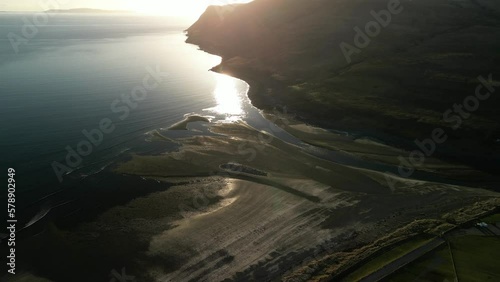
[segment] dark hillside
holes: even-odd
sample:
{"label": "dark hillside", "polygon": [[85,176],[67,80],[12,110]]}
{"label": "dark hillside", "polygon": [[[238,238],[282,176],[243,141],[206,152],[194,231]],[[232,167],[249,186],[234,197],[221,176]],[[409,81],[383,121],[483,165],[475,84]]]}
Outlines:
{"label": "dark hillside", "polygon": [[[435,127],[444,127],[450,138],[439,152],[443,157],[452,158],[486,169],[499,164],[500,130],[500,99],[495,91],[488,99],[481,100],[476,110],[467,113],[460,124],[455,113],[443,115],[456,104],[462,104],[467,96],[474,95],[480,74],[487,79],[490,73],[495,84],[500,81],[500,15],[497,1],[439,0],[397,1],[377,0],[257,0],[249,4],[233,6],[229,8],[209,7],[199,20],[188,29],[188,42],[199,45],[203,50],[223,56],[223,63],[215,69],[247,80],[252,86],[250,97],[256,106],[268,109],[283,105],[306,121],[326,127],[370,134],[405,147],[411,147],[415,138],[428,138]],[[372,13],[388,9],[388,5],[394,5],[400,13],[392,14],[386,27],[381,27],[377,36],[369,37],[369,43],[350,55],[350,63],[339,45],[343,42],[355,47],[356,26],[365,33],[366,24],[375,20]]]}

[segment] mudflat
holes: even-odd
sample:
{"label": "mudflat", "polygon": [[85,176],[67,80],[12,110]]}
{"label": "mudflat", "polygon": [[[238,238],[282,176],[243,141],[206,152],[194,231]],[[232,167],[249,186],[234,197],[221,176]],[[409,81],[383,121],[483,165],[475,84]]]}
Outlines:
{"label": "mudflat", "polygon": [[[269,280],[281,277],[286,281],[306,275],[310,278],[332,276],[387,245],[421,233],[437,234],[453,226],[495,208],[500,202],[498,193],[482,189],[421,180],[398,178],[398,185],[391,188],[383,172],[335,163],[310,154],[303,149],[258,131],[241,121],[232,123],[208,124],[211,133],[176,139],[182,146],[179,150],[159,155],[136,155],[115,167],[115,173],[142,177],[145,185],[151,182],[166,186],[164,190],[138,197],[125,204],[112,207],[94,219],[65,230],[53,229],[49,236],[51,241],[56,242],[79,263],[68,266],[68,271],[76,271],[89,264],[108,271],[122,261],[128,273],[143,281],[227,281]],[[303,125],[292,126],[304,133],[313,134],[319,130]],[[370,150],[374,155],[377,147],[384,154],[395,149],[373,144]],[[243,169],[233,166],[231,170],[224,169],[223,164],[238,163]],[[352,142],[349,146],[366,147],[365,142]],[[339,137],[338,147],[347,141]],[[263,173],[249,173],[250,168]],[[94,252],[95,248],[99,250],[99,257]],[[320,130],[318,134],[328,134]]]}

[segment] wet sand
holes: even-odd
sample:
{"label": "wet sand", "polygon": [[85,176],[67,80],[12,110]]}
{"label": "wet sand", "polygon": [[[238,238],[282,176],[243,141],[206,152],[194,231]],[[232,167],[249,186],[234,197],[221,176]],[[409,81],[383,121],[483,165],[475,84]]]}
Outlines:
{"label": "wet sand", "polygon": [[[241,121],[236,123],[212,124],[209,129],[218,136],[196,136],[176,140],[183,145],[179,151],[157,156],[136,156],[116,168],[117,173],[147,177],[160,181],[189,181],[189,183],[132,202],[128,205],[111,210],[114,215],[105,222],[97,222],[85,227],[119,225],[123,216],[116,209],[129,212],[126,218],[133,219],[154,210],[159,222],[153,223],[150,218],[128,223],[133,233],[143,238],[146,247],[140,251],[143,260],[134,261],[138,273],[144,273],[144,279],[155,281],[221,281],[225,279],[240,281],[255,279],[263,281],[289,275],[294,276],[294,271],[302,272],[297,266],[309,260],[314,253],[320,256],[368,245],[374,241],[410,224],[417,219],[423,221],[410,229],[425,233],[448,224],[443,214],[482,201],[486,210],[499,202],[487,202],[499,195],[488,190],[399,178],[400,185],[394,190],[389,186],[383,173],[336,164],[310,155],[297,147],[258,131]],[[357,141],[347,143],[343,136],[328,140],[328,144],[353,148],[350,153],[370,150],[381,155],[395,155],[399,150],[387,146]],[[221,169],[222,165],[230,162],[267,173],[263,175]],[[321,130],[301,125],[294,127],[302,132],[324,138],[321,134],[330,134]],[[419,233],[414,231],[395,236],[399,239]],[[175,262],[175,267],[163,265],[164,261]],[[349,264],[356,260],[351,258],[342,263]],[[171,196],[172,192],[183,196]]]}
{"label": "wet sand", "polygon": [[[66,279],[76,272],[85,273],[72,281],[109,281],[110,270],[126,267],[127,273],[140,281],[267,281],[281,278],[285,281],[300,281],[330,277],[386,245],[402,239],[424,233],[436,234],[467,216],[476,216],[500,204],[499,194],[488,190],[412,179],[398,179],[400,185],[392,189],[382,172],[334,163],[311,155],[301,148],[285,142],[257,130],[241,122],[209,124],[211,134],[175,139],[183,146],[177,151],[152,156],[135,155],[114,167],[114,173],[143,179],[144,187],[139,184],[136,188],[141,190],[152,182],[166,188],[137,197],[124,204],[112,206],[97,217],[73,227],[62,229],[54,226],[42,235],[56,258],[54,263],[63,267]],[[298,135],[323,139],[328,137],[328,145],[355,149],[346,152],[366,156],[366,150],[383,155],[395,155],[398,149],[353,139],[303,125],[292,125]]]}
{"label": "wet sand", "polygon": [[171,130],[187,130],[187,126],[192,122],[209,122],[211,121],[207,118],[200,116],[196,115],[192,115],[185,118],[185,119],[173,125],[168,129]]}

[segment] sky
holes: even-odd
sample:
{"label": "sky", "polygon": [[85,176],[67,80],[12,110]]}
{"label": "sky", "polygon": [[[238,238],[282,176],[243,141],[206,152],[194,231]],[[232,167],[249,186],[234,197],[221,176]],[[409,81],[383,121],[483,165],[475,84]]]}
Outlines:
{"label": "sky", "polygon": [[11,11],[43,11],[49,9],[95,8],[95,9],[118,10],[125,10],[134,11],[146,14],[187,17],[198,17],[205,10],[208,5],[221,5],[235,3],[244,3],[251,2],[251,0],[0,0],[0,10]]}

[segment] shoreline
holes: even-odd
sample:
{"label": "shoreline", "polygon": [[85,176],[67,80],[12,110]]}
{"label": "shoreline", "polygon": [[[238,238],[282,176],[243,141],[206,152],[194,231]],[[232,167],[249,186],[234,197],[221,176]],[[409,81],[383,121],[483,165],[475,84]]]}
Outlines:
{"label": "shoreline", "polygon": [[[357,255],[352,258],[345,257],[345,264],[353,262],[368,250],[376,250],[381,246],[369,246],[374,240],[401,229],[405,231],[414,219],[420,219],[414,230],[434,229],[446,222],[433,206],[437,204],[446,211],[469,210],[470,205],[479,205],[484,209],[500,199],[497,194],[490,191],[432,183],[414,183],[409,181],[395,193],[390,191],[379,175],[336,164],[310,156],[297,147],[275,138],[270,144],[260,143],[255,137],[259,132],[243,123],[227,124],[210,124],[210,131],[219,134],[187,137],[176,140],[182,144],[180,150],[160,155],[134,155],[109,168],[118,179],[126,178],[135,179],[136,187],[129,180],[131,192],[138,189],[136,197],[126,193],[128,200],[113,204],[96,214],[69,226],[63,224],[51,225],[48,231],[41,234],[50,249],[63,242],[67,249],[59,250],[56,261],[47,261],[38,273],[51,277],[49,265],[62,265],[68,250],[76,256],[67,270],[52,277],[63,278],[81,270],[78,265],[89,263],[87,250],[100,249],[99,254],[107,254],[108,259],[99,259],[91,255],[96,272],[81,279],[105,277],[107,271],[121,263],[127,267],[127,272],[146,281],[156,281],[165,275],[181,280],[198,279],[221,280],[232,276],[237,280],[247,280],[258,272],[271,279],[294,274],[284,270],[290,268],[298,272],[308,257],[327,260],[347,251]],[[243,139],[250,147],[263,146],[254,160],[248,161],[245,155],[239,155],[237,149]],[[223,170],[228,161],[241,164],[245,171],[266,171],[255,175],[230,172]],[[387,238],[389,242],[409,235],[404,232]],[[167,262],[168,268],[157,269],[159,261]],[[248,253],[255,254],[251,262],[244,259]],[[439,197],[441,193],[449,194],[450,200]],[[153,183],[158,189],[143,189]],[[283,244],[271,238],[282,238]],[[30,247],[29,239],[25,244]]]}
{"label": "shoreline", "polygon": [[[351,124],[333,123],[310,116],[303,112],[293,112],[294,108],[291,112],[286,113],[294,115],[294,119],[307,125],[324,129],[329,130],[341,131],[374,139],[381,140],[385,144],[405,151],[422,150],[416,146],[414,140],[393,134],[381,133],[376,130],[369,130],[364,126],[361,127],[355,123]],[[213,55],[221,56],[223,62],[217,66],[213,67],[210,71],[230,76],[244,81],[250,86],[247,95],[253,106],[261,110],[268,115],[274,115],[270,112],[274,109],[285,108],[280,100],[272,100],[263,96],[261,92],[265,89],[267,84],[252,76],[247,76],[244,70],[232,69],[228,71],[226,66],[224,66],[224,57],[216,52],[205,50],[195,43],[188,43],[198,46],[203,51]],[[472,153],[468,153],[464,150],[454,151],[439,150],[439,145],[437,151],[430,157],[439,158],[445,161],[460,163],[474,167],[496,177],[494,181],[500,181],[500,178],[495,173],[500,167],[499,158],[487,153],[479,155]],[[465,140],[464,147],[477,146]],[[286,91],[282,85],[280,87],[282,91]],[[431,132],[427,135],[430,136]]]}
{"label": "shoreline", "polygon": [[[493,120],[496,116],[489,105],[484,105],[488,110],[473,118],[478,127],[469,126],[470,121],[458,130],[452,130],[450,125],[434,119],[442,118],[441,112],[474,92],[475,84],[471,76],[464,87],[449,85],[449,81],[428,78],[435,88],[439,89],[443,88],[443,99],[436,101],[429,97],[421,97],[422,101],[431,100],[417,106],[422,108],[414,112],[404,103],[397,104],[393,93],[381,92],[381,96],[366,94],[357,100],[358,93],[377,92],[379,88],[385,89],[393,84],[398,84],[389,76],[378,79],[376,72],[372,72],[370,62],[362,67],[365,62],[356,62],[352,65],[347,65],[332,53],[328,76],[322,68],[315,69],[313,65],[304,62],[305,57],[300,57],[301,63],[290,66],[285,58],[290,59],[290,63],[294,63],[295,53],[290,53],[277,42],[268,30],[257,24],[247,16],[252,15],[261,20],[262,15],[274,14],[269,9],[279,9],[283,3],[272,2],[268,5],[251,3],[243,5],[232,12],[239,16],[229,17],[223,20],[217,17],[214,9],[208,8],[198,21],[186,30],[187,43],[195,45],[205,52],[222,57],[222,62],[211,70],[244,80],[251,86],[248,96],[254,106],[265,111],[285,105],[297,115],[297,119],[319,127],[359,133],[382,140],[392,146],[411,151],[420,148],[414,143],[415,139],[430,137],[434,128],[444,127],[449,136],[446,146],[437,146],[434,157],[471,166],[495,176],[495,172],[500,169],[499,160],[500,144],[494,140],[499,128],[483,121],[485,117]],[[386,66],[393,78],[401,75],[422,78],[410,68],[401,73]],[[311,57],[311,64],[318,64],[316,56],[308,49],[302,50],[307,58]],[[366,80],[366,88],[363,83],[356,84],[348,72],[353,72],[362,82]],[[322,93],[323,104],[316,101],[310,92]],[[352,102],[333,92],[347,93],[354,98]],[[323,83],[310,77],[317,71],[319,78],[333,82]],[[418,86],[414,84],[415,90],[409,94],[393,85],[396,93],[400,90],[409,95],[427,90],[417,91]],[[486,137],[478,128],[492,126]],[[357,67],[366,68],[366,73],[356,73]],[[316,22],[320,27],[330,31],[336,31],[323,26],[324,22]],[[450,93],[456,92],[456,99],[449,99]],[[322,6],[314,7],[304,4],[306,9],[316,9]],[[440,102],[431,108],[430,101]],[[272,32],[280,32],[282,27],[274,26],[277,30]],[[428,112],[432,113],[432,117],[424,118]],[[293,36],[297,43],[306,44]],[[344,83],[344,79],[351,79],[349,84]],[[378,63],[372,62],[377,67],[384,67]],[[301,50],[301,45],[292,46]],[[431,59],[423,56],[423,61]],[[365,79],[360,79],[359,75],[364,75]],[[252,38],[255,42],[264,41],[254,45]],[[241,35],[250,32],[247,37]]]}
{"label": "shoreline", "polygon": [[[261,102],[265,100],[256,93],[265,88],[261,82],[254,78],[249,78],[244,75],[240,75],[232,69],[221,71],[224,66],[224,57],[222,57],[222,63],[214,67],[210,71],[228,76],[244,81],[250,86],[247,95],[252,105],[261,111],[265,119],[273,123],[278,120],[281,124],[278,126],[302,142],[328,150],[338,150],[338,148],[329,146],[325,140],[332,140],[337,141],[335,131],[340,132],[344,132],[351,136],[355,136],[352,141],[359,139],[374,139],[391,149],[391,157],[383,160],[368,158],[368,160],[374,160],[379,161],[383,164],[395,165],[396,166],[402,163],[396,160],[397,156],[407,157],[416,148],[408,144],[413,142],[400,137],[383,134],[371,134],[370,132],[358,131],[353,131],[346,127],[331,129],[324,128],[315,124],[315,119],[311,119],[288,112],[282,112],[276,113],[277,107],[270,108],[269,101]],[[490,168],[490,170],[484,171],[482,166],[478,169],[474,166],[474,163],[463,163],[455,158],[443,157],[438,151],[426,159],[425,164],[415,167],[416,173],[429,170],[429,167],[434,167],[436,163],[451,164],[449,168],[456,167],[458,172],[447,175],[452,183],[457,179],[469,180],[466,182],[456,182],[462,185],[470,185],[493,190],[493,191],[500,192],[497,184],[500,180],[499,176],[494,174],[490,174],[490,171],[495,172],[495,168]],[[323,130],[325,134],[306,134],[289,126],[288,123],[299,125],[312,130]],[[201,51],[214,55],[221,56],[220,54],[203,49],[202,46],[187,42],[188,44],[192,44],[199,47]],[[471,171],[471,175],[467,174],[463,174],[464,168]],[[481,159],[483,165],[489,165],[489,163]],[[256,97],[259,97],[259,102],[255,103]],[[317,137],[322,142],[315,142]],[[473,181],[467,178],[473,176]],[[411,179],[414,177],[410,176],[405,179]],[[437,170],[435,175],[440,175]],[[285,123],[280,119],[286,119]],[[267,106],[258,106],[262,104]],[[491,161],[497,165],[498,163]]]}
{"label": "shoreline", "polygon": [[[325,248],[320,242],[325,241],[343,242],[339,246],[327,244],[333,250],[326,255],[331,257],[332,253],[343,252],[347,249],[356,252],[364,248],[380,234],[390,233],[411,223],[410,218],[421,220],[417,230],[433,229],[446,223],[441,217],[443,211],[454,212],[459,209],[469,210],[469,205],[478,205],[489,209],[491,205],[498,205],[498,195],[490,191],[429,182],[414,182],[410,180],[396,193],[385,190],[383,180],[377,172],[369,173],[311,157],[300,152],[301,150],[280,140],[273,140],[270,145],[260,144],[264,147],[254,160],[248,161],[234,153],[241,140],[250,140],[258,133],[243,124],[235,124],[213,124],[211,130],[224,135],[211,137],[196,137],[182,139],[183,146],[179,152],[157,157],[138,156],[118,168],[118,173],[128,173],[140,176],[155,171],[152,175],[166,179],[179,176],[178,171],[197,171],[198,175],[208,174],[219,175],[228,181],[246,182],[249,187],[261,187],[263,192],[277,191],[289,201],[301,200],[296,204],[309,206],[310,211],[302,212],[304,216],[316,210],[322,210],[324,214],[307,224],[312,224],[311,229],[319,220],[321,228],[317,231],[324,237],[314,244],[299,241],[309,246],[297,252],[302,255],[296,258],[287,256],[298,245],[290,245],[288,250],[280,255],[280,260],[286,258],[288,267],[294,269],[302,265],[303,255],[308,256],[308,248]],[[228,160],[269,173],[267,176],[239,177],[230,173],[220,171],[220,165]],[[424,216],[419,212],[410,212],[412,204],[406,202],[411,198],[420,203],[438,201],[442,211],[429,207]],[[196,216],[203,223],[205,217],[215,217],[223,223],[227,215],[231,217],[232,204],[228,204],[214,212],[203,213]],[[398,211],[375,211],[371,204],[379,205],[381,201],[388,201],[389,205],[395,205],[392,199],[403,197],[398,202],[406,204]],[[459,197],[446,203],[442,199],[434,198],[437,193],[456,193],[471,193],[465,198]],[[258,206],[248,205],[254,210],[248,220],[264,221],[257,213]],[[251,269],[256,267],[265,272],[260,263],[251,267],[237,277],[243,279],[252,273]],[[241,250],[228,252],[234,257],[226,262],[230,265],[238,262],[240,258],[232,253],[246,253]],[[273,218],[280,215],[282,207],[264,216],[273,222]],[[363,222],[362,227],[350,227],[355,217]],[[181,269],[176,272],[179,277],[194,277]],[[385,216],[404,213],[403,220],[399,215],[391,228],[390,222],[394,216]],[[305,230],[298,227],[290,227],[286,223],[283,230]],[[363,219],[368,210],[368,218],[381,216],[380,221],[373,219]],[[207,257],[194,258],[190,259],[213,261]],[[336,219],[343,214],[352,219]],[[284,167],[276,169],[275,161]],[[337,234],[335,230],[343,230],[347,233]],[[275,252],[274,248],[264,250],[271,253]],[[202,267],[193,269],[204,273]],[[405,238],[404,232],[396,237]],[[290,215],[285,218],[294,218],[298,215]],[[225,240],[221,238],[220,244],[226,244]],[[270,237],[265,231],[261,236]],[[490,195],[486,197],[478,195],[483,193]],[[331,211],[323,210],[331,205]],[[171,233],[184,232],[182,227],[177,232]],[[281,273],[278,277],[283,277],[286,273]],[[193,240],[194,245],[201,243]],[[209,232],[206,226],[203,232]],[[375,251],[379,247],[371,246]],[[277,274],[267,273],[273,277]],[[239,195],[236,201],[242,200]],[[353,262],[352,258],[345,263]],[[212,271],[221,270],[215,267]]]}
{"label": "shoreline", "polygon": [[[78,209],[82,216],[66,224],[60,222],[48,223],[48,229],[37,235],[46,243],[32,263],[39,274],[64,280],[74,278],[74,273],[85,273],[74,281],[99,281],[109,276],[109,270],[127,268],[127,273],[148,281],[156,281],[165,276],[182,280],[197,279],[221,280],[225,278],[243,280],[310,275],[309,269],[321,272],[319,277],[330,271],[336,272],[370,252],[376,252],[386,244],[410,235],[432,232],[448,226],[448,219],[462,219],[462,211],[472,213],[499,206],[500,196],[492,191],[429,181],[401,180],[402,184],[392,191],[380,172],[336,163],[317,157],[278,138],[267,143],[257,139],[260,132],[244,123],[208,124],[213,135],[202,134],[178,139],[181,149],[155,155],[137,154],[122,160],[84,182],[95,181],[105,188],[110,184],[102,181],[103,174],[110,173],[124,184],[111,191],[100,192],[78,200],[95,205],[93,197],[100,199],[96,209]],[[283,126],[287,132],[310,145],[344,153],[366,161],[394,164],[397,156],[406,151],[365,138],[346,136],[312,126],[300,117]],[[470,167],[431,158],[423,168],[437,175],[482,179],[484,175]],[[247,95],[255,106],[253,98],[267,86],[257,80],[240,78],[251,85]],[[175,130],[187,130],[188,118],[170,127]],[[256,155],[250,162],[250,154],[242,154],[240,144],[246,144],[245,149],[255,149]],[[157,133],[155,142],[174,141]],[[53,252],[54,257],[43,261],[44,253]],[[53,265],[58,265],[62,273],[51,273]],[[264,109],[264,118],[277,116]],[[26,250],[37,245],[27,241]],[[226,73],[238,79],[237,72]],[[194,117],[193,121],[208,121]],[[313,260],[322,262],[319,268]],[[216,66],[212,71],[222,73]]]}
{"label": "shoreline", "polygon": [[[47,222],[48,229],[37,236],[44,244],[43,250],[55,252],[54,258],[41,262],[24,263],[34,267],[40,275],[59,280],[70,279],[73,274],[83,272],[82,265],[90,265],[95,272],[87,274],[75,281],[98,281],[109,274],[109,270],[126,266],[128,274],[139,277],[144,281],[156,281],[165,276],[182,280],[196,279],[221,280],[229,277],[241,282],[262,274],[263,279],[301,275],[304,265],[321,272],[334,273],[363,257],[368,252],[373,252],[395,240],[448,226],[442,211],[474,210],[474,204],[486,209],[499,205],[499,194],[487,190],[425,181],[405,180],[392,192],[381,173],[335,163],[310,155],[302,149],[275,137],[268,144],[257,138],[261,132],[243,122],[225,124],[217,123],[208,125],[211,134],[176,138],[181,149],[155,155],[135,155],[111,166],[106,171],[128,185],[125,190],[121,186],[107,193],[109,197],[121,192],[122,201],[101,201],[98,210],[81,209],[82,216],[68,224]],[[388,162],[399,153],[398,149],[368,141],[356,142],[358,139],[311,126],[292,119],[286,126],[299,139],[315,145],[327,142],[327,148],[349,153],[370,160],[381,159]],[[242,174],[224,170],[224,164],[237,163],[244,168]],[[246,144],[245,148],[255,148],[257,155],[250,161],[249,154],[241,154],[240,144]],[[310,259],[323,261],[324,267],[306,265]],[[61,272],[52,272],[51,265],[63,265],[65,270]],[[25,242],[27,250],[36,246],[29,237]],[[437,168],[447,167],[436,160],[431,163]],[[244,170],[267,174],[246,175]],[[173,141],[168,138],[159,138],[154,142]],[[100,174],[85,181],[99,180]],[[82,200],[92,203],[92,195]]]}

